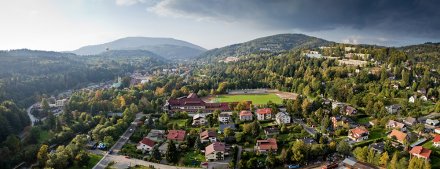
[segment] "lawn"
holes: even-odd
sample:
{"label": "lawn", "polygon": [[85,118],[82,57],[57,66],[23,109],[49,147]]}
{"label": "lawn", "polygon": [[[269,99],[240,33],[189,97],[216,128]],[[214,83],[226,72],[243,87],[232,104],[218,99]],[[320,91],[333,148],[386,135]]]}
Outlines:
{"label": "lawn", "polygon": [[38,143],[40,143],[41,144],[46,142],[50,138],[54,137],[52,132],[45,130],[40,130],[39,138],[38,139]]}
{"label": "lawn", "polygon": [[200,163],[206,161],[205,157],[202,153],[198,153],[194,151],[189,151],[182,154],[185,155],[181,158],[183,158],[183,164],[186,166],[200,166]]}
{"label": "lawn", "polygon": [[356,122],[360,124],[365,124],[369,123],[370,119],[369,117],[362,117],[364,118],[360,118],[356,119]]}
{"label": "lawn", "polygon": [[376,139],[383,137],[386,137],[386,131],[383,129],[374,129],[370,130],[369,140]]}
{"label": "lawn", "polygon": [[179,125],[177,126],[184,127],[185,127],[187,122],[187,119],[173,119],[168,123],[176,123]]}
{"label": "lawn", "polygon": [[283,100],[278,96],[276,94],[270,93],[268,94],[253,94],[233,95],[218,95],[217,97],[213,97],[213,102],[233,102],[248,101],[252,101],[252,104],[258,105],[261,104],[267,104],[268,101],[271,101],[277,104],[281,104]]}
{"label": "lawn", "polygon": [[104,156],[100,155],[94,154],[89,154],[90,158],[89,162],[87,166],[80,167],[75,165],[76,166],[69,167],[69,169],[90,169],[94,167],[99,161]]}

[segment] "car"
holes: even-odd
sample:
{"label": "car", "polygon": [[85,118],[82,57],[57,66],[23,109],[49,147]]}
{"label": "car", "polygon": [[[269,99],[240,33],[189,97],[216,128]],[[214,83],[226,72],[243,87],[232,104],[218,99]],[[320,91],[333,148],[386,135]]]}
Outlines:
{"label": "car", "polygon": [[288,165],[288,168],[291,169],[296,169],[300,168],[300,165],[298,164],[294,165],[296,164],[294,164]]}
{"label": "car", "polygon": [[126,159],[130,159],[132,157],[126,156],[125,157]]}
{"label": "car", "polygon": [[111,150],[107,153],[112,154],[114,152]]}

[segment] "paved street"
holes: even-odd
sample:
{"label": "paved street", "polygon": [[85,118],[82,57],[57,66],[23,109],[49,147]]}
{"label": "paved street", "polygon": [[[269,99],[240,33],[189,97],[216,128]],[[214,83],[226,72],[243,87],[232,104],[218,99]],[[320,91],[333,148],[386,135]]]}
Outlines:
{"label": "paved street", "polygon": [[293,122],[297,123],[303,126],[303,127],[310,135],[315,136],[317,132],[314,128],[310,127],[307,126],[302,120],[298,119],[293,119]]}

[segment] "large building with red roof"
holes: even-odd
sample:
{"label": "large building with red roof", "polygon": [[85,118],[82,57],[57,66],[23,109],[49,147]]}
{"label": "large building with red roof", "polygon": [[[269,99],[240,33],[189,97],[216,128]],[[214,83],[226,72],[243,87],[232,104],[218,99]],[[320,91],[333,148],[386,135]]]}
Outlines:
{"label": "large building with red roof", "polygon": [[412,148],[409,153],[411,154],[411,158],[412,157],[424,158],[425,160],[429,160],[430,156],[430,155],[432,151],[421,146],[416,146]]}
{"label": "large building with red roof", "polygon": [[[194,113],[200,111],[206,113],[212,112],[216,110],[219,110],[223,112],[227,111],[231,111],[229,104],[236,105],[238,104],[238,102],[230,102],[212,103],[208,103],[204,101],[200,98],[194,93],[190,93],[187,97],[173,98],[167,100],[164,106],[164,110],[168,112],[176,112],[185,111],[190,113]],[[251,101],[247,101],[248,105],[249,108],[252,102]]]}
{"label": "large building with red roof", "polygon": [[223,160],[224,159],[225,149],[225,144],[221,142],[215,142],[209,145],[205,148],[205,157],[207,161]]}
{"label": "large building with red roof", "polygon": [[437,133],[432,141],[433,142],[433,146],[438,147],[440,147],[440,135],[437,135]]}
{"label": "large building with red roof", "polygon": [[348,135],[348,137],[352,140],[357,142],[360,141],[367,140],[369,135],[369,131],[366,129],[362,127],[356,127],[356,128],[349,130]]}
{"label": "large building with red roof", "polygon": [[168,130],[168,132],[167,139],[169,140],[178,141],[176,142],[181,142],[185,140],[186,132],[187,131],[181,130]]}
{"label": "large building with red roof", "polygon": [[268,120],[272,119],[272,109],[270,108],[264,108],[262,109],[257,109],[256,113],[258,121],[259,120]]}

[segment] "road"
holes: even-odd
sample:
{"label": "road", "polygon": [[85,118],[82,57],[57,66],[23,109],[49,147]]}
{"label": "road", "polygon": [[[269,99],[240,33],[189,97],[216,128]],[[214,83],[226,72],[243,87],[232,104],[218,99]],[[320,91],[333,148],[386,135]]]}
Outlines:
{"label": "road", "polygon": [[241,158],[242,148],[242,146],[238,146],[238,151],[236,163],[236,167],[234,168],[239,169],[238,165],[239,166],[238,164]]}
{"label": "road", "polygon": [[[121,149],[123,145],[127,142],[129,137],[134,133],[130,131],[130,129],[134,129],[131,131],[134,131],[136,127],[136,122],[135,124],[136,119],[140,118],[141,115],[142,117],[142,113],[137,113],[135,119],[127,129],[120,137],[117,141],[109,150],[109,151],[112,150],[114,154],[117,154]],[[118,162],[120,161],[112,160],[113,155],[110,155],[108,152],[106,152],[102,159],[92,168],[97,169],[103,169],[112,161]],[[121,155],[114,155],[116,157],[120,156]],[[125,158],[125,156],[121,156],[123,158]]]}
{"label": "road", "polygon": [[302,120],[298,119],[293,119],[293,122],[297,123],[303,126],[303,127],[310,135],[315,136],[317,132],[314,128],[310,127],[307,126]]}
{"label": "road", "polygon": [[31,121],[31,125],[34,126],[35,121],[39,120],[34,116],[31,114],[31,110],[33,107],[33,105],[31,106],[30,107],[26,109],[26,111]]}

